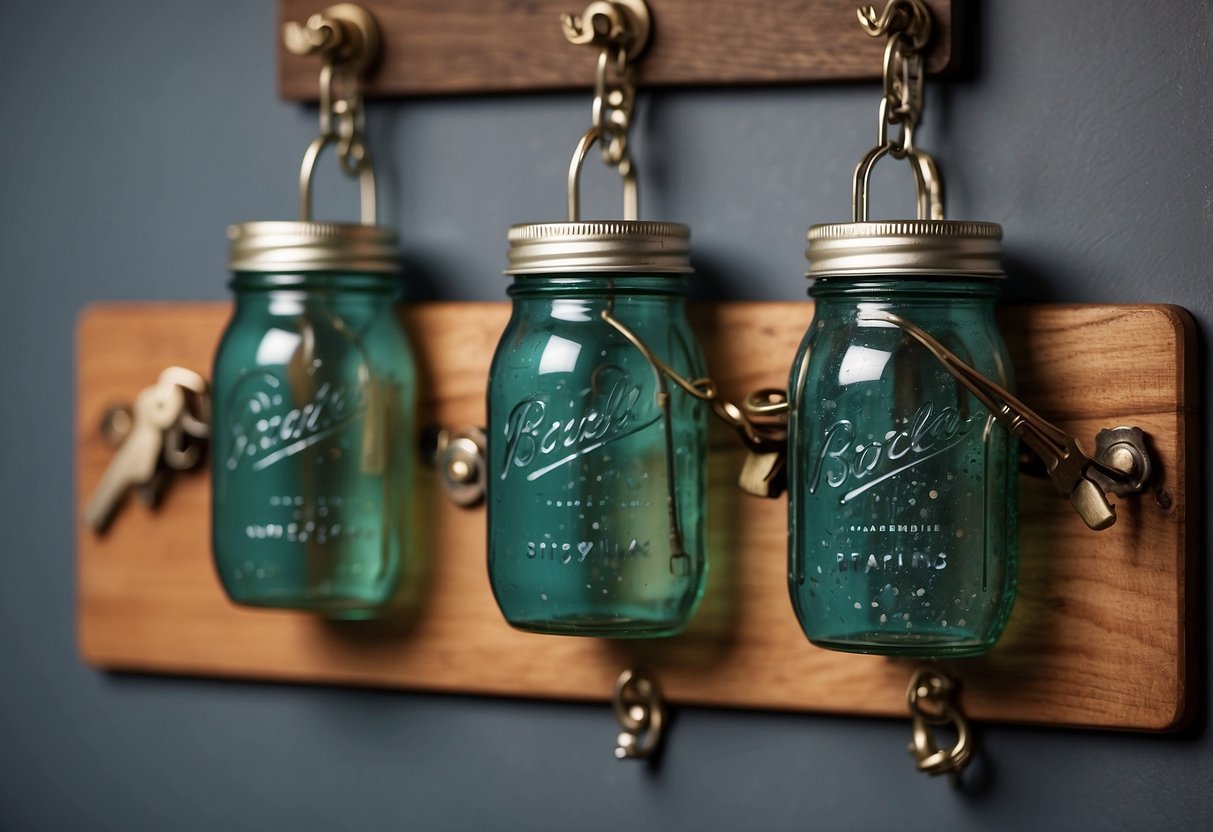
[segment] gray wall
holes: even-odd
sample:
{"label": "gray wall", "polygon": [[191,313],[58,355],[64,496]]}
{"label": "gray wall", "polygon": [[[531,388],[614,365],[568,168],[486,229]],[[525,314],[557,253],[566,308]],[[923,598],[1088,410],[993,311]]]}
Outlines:
{"label": "gray wall", "polygon": [[[3,478],[4,571],[0,583],[0,829],[317,829],[321,828],[494,829],[1206,829],[1213,815],[1213,744],[1203,726],[1170,738],[995,726],[983,729],[984,774],[968,792],[917,774],[905,754],[906,723],[680,708],[660,770],[612,759],[613,719],[605,707],[105,674],[81,665],[75,653],[72,488],[72,333],[76,313],[91,300],[224,298],[225,225],[235,220],[290,217],[296,163],[314,128],[314,111],[278,101],[273,82],[273,2],[10,2],[0,16],[0,232]],[[950,216],[995,220],[1005,225],[1012,297],[1062,301],[1175,303],[1192,310],[1206,332],[1213,320],[1209,283],[1211,162],[1210,11],[1207,1],[988,0],[981,5],[980,59],[973,79],[933,88],[921,143],[940,157],[950,191]],[[644,96],[637,143],[646,215],[691,223],[706,297],[803,298],[802,234],[808,223],[846,218],[849,169],[873,139],[877,86],[863,84],[769,90],[679,91]],[[565,155],[589,116],[584,95],[449,99],[375,105],[370,117],[385,176],[386,216],[404,232],[418,295],[448,299],[502,298],[505,227],[512,222],[559,217]],[[877,178],[881,204],[904,208],[908,173],[893,164]],[[353,209],[353,196],[333,176],[319,195],[335,216]],[[618,186],[595,172],[590,203],[612,211]],[[1207,626],[1209,587],[1203,576],[1197,618]]]}

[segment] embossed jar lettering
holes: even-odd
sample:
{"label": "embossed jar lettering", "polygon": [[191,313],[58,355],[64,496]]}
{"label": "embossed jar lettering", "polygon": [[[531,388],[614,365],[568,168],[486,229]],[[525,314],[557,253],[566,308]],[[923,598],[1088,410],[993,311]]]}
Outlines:
{"label": "embossed jar lettering", "polygon": [[[340,619],[374,617],[392,599],[406,560],[414,389],[411,351],[394,313],[396,259],[391,256],[393,234],[373,227],[301,223],[252,223],[237,227],[233,245],[236,309],[216,356],[214,375],[215,426],[212,457],[213,499],[213,546],[217,572],[229,596],[239,604],[309,610]],[[330,245],[329,258],[347,255],[345,248],[361,241],[381,242],[381,261],[361,259],[356,270],[335,272],[329,259],[307,260]],[[304,257],[290,274],[278,272],[283,257]]]}
{"label": "embossed jar lettering", "polygon": [[[701,596],[706,571],[704,515],[706,408],[682,390],[671,391],[640,349],[604,320],[603,312],[611,313],[679,372],[693,378],[703,375],[701,354],[684,316],[685,265],[670,273],[636,274],[514,271],[513,315],[499,343],[490,374],[488,402],[489,470],[489,573],[494,595],[507,621],[521,629],[552,634],[630,637],[670,635],[685,627]],[[552,234],[590,246],[605,226],[627,235],[639,231],[673,233],[680,227],[656,223],[572,223],[551,225]],[[511,258],[531,243],[511,231]]]}
{"label": "embossed jar lettering", "polygon": [[[927,349],[894,325],[865,317],[864,311],[881,310],[913,320],[960,353],[979,370],[1009,387],[1010,363],[993,315],[998,282],[997,225],[920,220],[816,226],[810,231],[809,259],[816,309],[792,369],[789,421],[789,590],[799,622],[813,644],[836,650],[910,656],[967,656],[990,650],[1006,623],[1015,596],[1017,442]],[[927,255],[954,256],[959,264],[935,274],[923,270]],[[900,257],[907,273],[894,273]],[[863,273],[868,264],[878,265],[875,274]]]}

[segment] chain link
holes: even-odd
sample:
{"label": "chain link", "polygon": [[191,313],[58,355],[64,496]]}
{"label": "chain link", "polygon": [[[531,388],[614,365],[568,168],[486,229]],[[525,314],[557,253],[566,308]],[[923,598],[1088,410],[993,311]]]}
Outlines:
{"label": "chain link", "polygon": [[312,220],[311,184],[316,162],[323,150],[330,145],[335,145],[340,168],[345,175],[360,180],[362,223],[373,225],[376,219],[376,189],[372,160],[364,140],[364,111],[360,77],[374,61],[379,49],[379,32],[373,18],[361,7],[351,4],[339,4],[311,17],[303,24],[288,22],[283,25],[283,41],[288,50],[296,55],[319,55],[322,59],[319,81],[319,134],[308,147],[301,166],[299,184],[300,220]]}
{"label": "chain link", "polygon": [[626,175],[631,171],[632,162],[630,157],[629,134],[636,98],[635,71],[629,60],[627,50],[617,43],[609,43],[600,50],[598,58],[594,100],[592,107],[592,122],[601,137],[601,154],[605,165],[618,168],[621,175]]}
{"label": "chain link", "polygon": [[338,156],[342,171],[348,176],[357,176],[372,163],[364,140],[365,122],[363,100],[357,73],[353,67],[347,63],[326,61],[320,76],[320,138],[336,142]]}
{"label": "chain link", "polygon": [[883,63],[883,94],[879,105],[877,145],[860,163],[856,170],[853,185],[853,221],[868,221],[868,180],[873,167],[884,155],[911,161],[915,175],[919,219],[944,219],[942,188],[935,163],[929,154],[916,147],[914,133],[923,112],[925,67],[924,50],[930,38],[931,28],[930,11],[921,0],[889,0],[881,14],[871,6],[858,9],[859,22],[870,37],[887,37]]}
{"label": "chain link", "polygon": [[[923,52],[930,35],[930,16],[920,0],[891,0],[879,17],[872,6],[859,10],[859,19],[867,33],[874,37],[888,35],[883,64],[883,94],[879,111],[878,146],[886,148],[894,158],[902,159],[914,152],[913,132],[921,116],[924,101],[923,84],[925,74]],[[901,128],[890,138],[889,127]]]}
{"label": "chain link", "polygon": [[[914,49],[912,39],[904,32],[899,32],[889,38],[885,51],[884,66],[884,95],[880,104],[880,119],[878,144],[889,148],[890,155],[899,159],[914,151],[913,132],[921,116],[923,105],[924,60],[921,52]],[[888,127],[900,127],[899,133],[890,138]]]}
{"label": "chain link", "polygon": [[[973,752],[973,738],[969,723],[955,701],[957,690],[956,682],[937,668],[926,665],[918,667],[912,676],[906,696],[911,716],[913,738],[908,750],[915,759],[918,770],[931,775],[957,774],[970,762]],[[950,748],[940,747],[932,728],[949,726],[956,732],[956,741]]]}

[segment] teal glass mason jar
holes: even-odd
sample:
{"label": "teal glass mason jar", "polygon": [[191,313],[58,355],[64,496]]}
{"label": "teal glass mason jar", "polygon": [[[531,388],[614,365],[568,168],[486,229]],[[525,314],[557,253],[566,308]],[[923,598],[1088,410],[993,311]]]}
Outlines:
{"label": "teal glass mason jar", "polygon": [[693,615],[705,584],[706,406],[672,382],[658,363],[687,379],[703,376],[704,360],[685,313],[689,230],[684,226],[659,222],[614,221],[532,224],[512,227],[509,235],[512,315],[494,356],[488,386],[489,470],[488,497],[488,568],[495,599],[508,622],[518,629],[549,634],[619,637],[669,636],[682,630]]}
{"label": "teal glass mason jar", "polygon": [[230,598],[238,604],[306,610],[337,618],[370,618],[393,597],[406,555],[415,395],[414,367],[409,345],[393,309],[399,288],[400,253],[394,232],[374,226],[312,222],[252,222],[230,228],[235,312],[222,338],[214,365],[213,514],[213,548],[217,572]]}
{"label": "teal glass mason jar", "polygon": [[916,324],[990,379],[1012,390],[1011,364],[993,312],[1001,278],[999,226],[986,223],[922,220],[891,222],[861,222],[813,226],[807,251],[816,312],[795,360],[790,384],[789,457],[790,591],[796,614],[808,638],[818,646],[842,651],[907,656],[968,656],[986,653],[997,640],[1010,614],[1016,588],[1018,443],[922,344],[880,312]]}

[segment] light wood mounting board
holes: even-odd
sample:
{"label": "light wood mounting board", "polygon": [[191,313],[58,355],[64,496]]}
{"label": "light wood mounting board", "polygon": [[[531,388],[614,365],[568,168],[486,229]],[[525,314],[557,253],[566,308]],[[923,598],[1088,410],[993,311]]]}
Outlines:
{"label": "light wood mounting board", "polygon": [[[589,0],[531,0],[527,2],[485,2],[481,0],[361,0],[380,25],[383,42],[381,62],[368,79],[364,93],[370,97],[548,90],[593,87],[594,58],[588,49],[570,46],[561,32],[560,13],[581,14]],[[643,88],[659,86],[796,83],[880,78],[883,42],[865,35],[857,21],[855,0],[648,0],[655,24],[650,46],[638,64],[638,84]],[[954,6],[963,7],[966,0],[926,0],[933,14],[934,31],[926,62],[929,73],[943,72],[955,64]],[[286,51],[278,38],[279,90],[284,99],[316,100],[319,59],[297,57]],[[279,21],[301,21],[331,5],[330,0],[279,0]]]}
{"label": "light wood mounting board", "polygon": [[[484,509],[461,510],[445,499],[431,470],[418,473],[418,548],[428,556],[424,602],[409,625],[328,623],[303,614],[240,609],[227,602],[213,572],[209,551],[209,484],[205,473],[178,477],[158,512],[131,501],[105,536],[79,531],[79,646],[87,663],[111,669],[374,686],[496,695],[603,700],[621,668],[641,663],[655,671],[671,702],[904,717],[909,663],[823,651],[808,645],[793,616],[786,588],[786,503],[746,497],[733,485],[742,454],[728,430],[713,428],[710,458],[710,587],[690,632],[675,639],[635,642],[541,636],[512,631],[499,617],[486,578]],[[1118,523],[1107,532],[1091,533],[1045,480],[1021,476],[1021,577],[1018,601],[1005,637],[988,657],[947,663],[963,681],[963,708],[977,720],[1165,731],[1182,725],[1193,708],[1191,635],[1200,609],[1188,576],[1196,545],[1186,508],[1199,506],[1194,328],[1186,312],[1167,306],[1029,306],[1004,309],[1001,322],[1011,347],[1022,397],[1088,442],[1101,427],[1140,425],[1157,453],[1159,477],[1145,496],[1118,499]],[[112,455],[97,429],[104,408],[131,398],[169,363],[207,371],[229,308],[221,304],[114,304],[89,307],[78,322],[77,497],[81,506]],[[403,310],[424,374],[422,421],[452,426],[483,424],[484,381],[492,350],[509,313],[505,303],[432,303]],[[726,303],[697,306],[692,317],[722,391],[733,398],[760,386],[781,385],[812,311],[811,303]]]}

